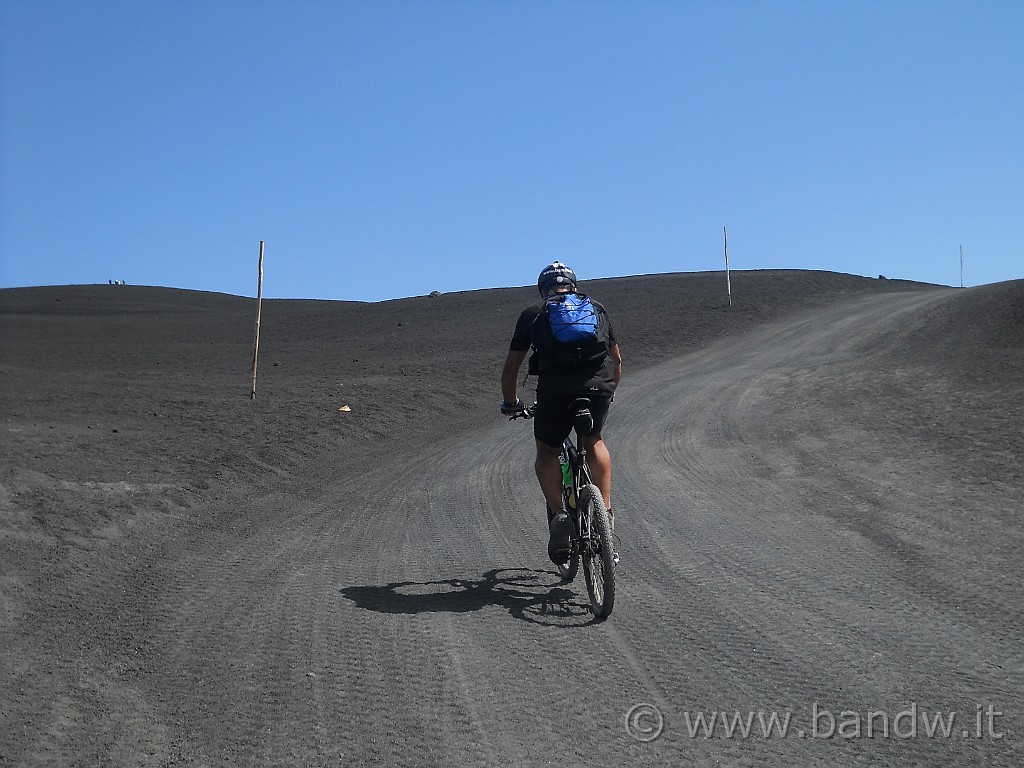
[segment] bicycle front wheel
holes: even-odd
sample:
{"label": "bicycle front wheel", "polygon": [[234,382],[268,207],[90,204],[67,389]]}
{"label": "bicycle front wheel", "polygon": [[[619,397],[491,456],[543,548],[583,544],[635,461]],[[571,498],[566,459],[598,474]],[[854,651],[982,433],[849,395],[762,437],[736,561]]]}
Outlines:
{"label": "bicycle front wheel", "polygon": [[585,579],[593,613],[598,618],[604,618],[611,614],[614,603],[615,591],[614,553],[610,521],[601,492],[595,485],[589,484],[582,489],[579,500],[580,524],[581,539],[580,546]]}

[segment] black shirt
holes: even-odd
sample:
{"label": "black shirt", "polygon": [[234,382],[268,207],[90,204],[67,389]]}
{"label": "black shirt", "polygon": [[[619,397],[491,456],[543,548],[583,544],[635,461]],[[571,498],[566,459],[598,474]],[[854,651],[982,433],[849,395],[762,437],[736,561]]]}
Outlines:
{"label": "black shirt", "polygon": [[[598,395],[611,396],[615,389],[614,373],[615,361],[609,354],[601,361],[581,367],[568,367],[561,365],[536,352],[530,362],[530,372],[538,375],[537,398],[552,396],[573,395]],[[541,312],[545,302],[541,301],[523,310],[517,322],[510,345],[510,350],[524,352],[535,346],[534,332],[534,321]],[[609,343],[612,347],[617,343],[609,320]],[[605,310],[598,302],[591,300],[595,306]]]}

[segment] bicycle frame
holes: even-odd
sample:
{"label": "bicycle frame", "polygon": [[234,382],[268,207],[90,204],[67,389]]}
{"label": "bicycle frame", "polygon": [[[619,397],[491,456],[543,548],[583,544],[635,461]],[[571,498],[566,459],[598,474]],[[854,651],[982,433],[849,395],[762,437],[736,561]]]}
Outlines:
{"label": "bicycle frame", "polygon": [[565,490],[571,492],[571,497],[566,499],[569,514],[573,519],[573,532],[571,538],[571,551],[573,555],[582,555],[594,552],[600,545],[599,541],[595,541],[591,529],[591,519],[580,514],[578,503],[583,488],[593,483],[588,464],[585,437],[579,430],[579,425],[573,423],[577,441],[572,441],[572,434],[566,437],[563,443],[563,452],[570,465],[571,486]]}
{"label": "bicycle frame", "polygon": [[577,438],[579,445],[573,443],[572,438],[568,437],[564,440],[563,449],[572,470],[572,489],[577,498],[581,489],[586,485],[593,482],[586,461],[587,455],[585,446],[582,441]]}

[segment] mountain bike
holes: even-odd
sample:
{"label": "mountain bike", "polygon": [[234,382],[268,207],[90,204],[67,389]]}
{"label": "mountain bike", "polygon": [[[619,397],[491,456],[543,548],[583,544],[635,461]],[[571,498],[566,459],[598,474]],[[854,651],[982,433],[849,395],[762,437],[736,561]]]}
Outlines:
{"label": "mountain bike", "polygon": [[[590,410],[590,399],[578,398],[571,403],[576,441],[570,436],[565,438],[560,456],[562,472],[564,506],[572,522],[569,559],[558,567],[559,574],[566,583],[576,578],[581,562],[593,614],[598,618],[604,618],[611,614],[615,597],[615,567],[619,560],[613,546],[612,525],[602,494],[591,478],[584,439],[593,430],[593,420]],[[537,408],[535,404],[511,416],[510,420],[534,417]]]}

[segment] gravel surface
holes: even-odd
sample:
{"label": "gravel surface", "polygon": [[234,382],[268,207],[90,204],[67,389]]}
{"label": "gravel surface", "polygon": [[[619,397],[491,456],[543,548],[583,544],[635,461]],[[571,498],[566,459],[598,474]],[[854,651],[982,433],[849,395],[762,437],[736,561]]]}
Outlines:
{"label": "gravel surface", "polygon": [[581,576],[563,584],[546,558],[542,498],[532,476],[532,430],[497,414],[499,372],[518,311],[535,298],[531,288],[485,290],[373,303],[280,300],[264,301],[257,399],[249,399],[255,299],[171,289],[108,285],[0,289],[0,766],[434,766],[647,765],[926,766],[1024,764],[1024,440],[1024,280],[965,290],[820,272],[734,272],[731,307],[719,272],[594,280],[581,286],[609,308],[625,358],[625,375],[604,434],[614,455],[618,594],[611,618],[594,621]]}

